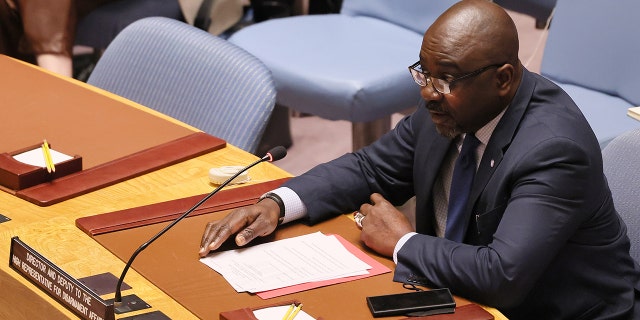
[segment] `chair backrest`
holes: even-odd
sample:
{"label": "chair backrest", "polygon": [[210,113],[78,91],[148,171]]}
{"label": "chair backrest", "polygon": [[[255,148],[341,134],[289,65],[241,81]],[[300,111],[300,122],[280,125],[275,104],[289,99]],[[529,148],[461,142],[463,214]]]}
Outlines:
{"label": "chair backrest", "polygon": [[139,20],[125,28],[107,48],[87,82],[161,112],[220,138],[246,151],[255,152],[275,104],[275,86],[269,70],[254,56],[227,41],[184,23],[167,18],[153,17]]}
{"label": "chair backrest", "polygon": [[556,4],[556,0],[494,0],[495,3],[509,10],[529,15],[536,19],[545,22],[551,15],[552,11]]}
{"label": "chair backrest", "polygon": [[355,16],[366,16],[381,19],[414,31],[422,35],[438,16],[459,0],[356,0],[344,0],[342,6],[340,13]]}
{"label": "chair backrest", "polygon": [[640,9],[640,0],[617,0],[613,2],[606,0],[558,0],[546,43],[541,68],[541,73],[553,80],[564,83],[573,84],[620,97],[635,105],[640,105],[640,64],[637,57],[640,50],[640,38],[638,34],[640,23],[638,16]]}
{"label": "chair backrest", "polygon": [[603,151],[603,157],[604,171],[611,189],[616,209],[624,221],[627,226],[627,230],[631,243],[631,255],[636,261],[640,262],[640,163],[640,129],[636,129],[620,135],[610,142]]}

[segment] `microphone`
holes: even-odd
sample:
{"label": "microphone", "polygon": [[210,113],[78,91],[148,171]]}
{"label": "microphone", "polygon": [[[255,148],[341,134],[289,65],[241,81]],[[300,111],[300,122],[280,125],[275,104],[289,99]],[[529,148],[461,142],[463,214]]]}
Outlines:
{"label": "microphone", "polygon": [[132,255],[126,264],[117,283],[114,302],[114,306],[118,307],[122,304],[121,288],[125,275],[136,257],[153,242],[199,207],[239,175],[258,164],[265,161],[272,162],[279,160],[285,157],[287,153],[286,149],[282,146],[277,146],[268,151],[265,156],[243,168],[224,182],[198,202],[192,207],[186,211],[178,218],[168,225],[146,242],[141,245]]}

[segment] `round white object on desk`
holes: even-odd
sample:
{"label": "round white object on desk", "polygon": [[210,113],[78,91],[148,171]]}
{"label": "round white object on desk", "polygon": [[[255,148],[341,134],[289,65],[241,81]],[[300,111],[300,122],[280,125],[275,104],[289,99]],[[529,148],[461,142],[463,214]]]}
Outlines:
{"label": "round white object on desk", "polygon": [[[211,168],[209,172],[209,179],[211,183],[219,185],[223,183],[230,178],[239,171],[245,167],[239,166],[221,166],[223,167]],[[245,171],[232,180],[229,184],[238,184],[248,182],[250,179],[248,172],[249,171]]]}

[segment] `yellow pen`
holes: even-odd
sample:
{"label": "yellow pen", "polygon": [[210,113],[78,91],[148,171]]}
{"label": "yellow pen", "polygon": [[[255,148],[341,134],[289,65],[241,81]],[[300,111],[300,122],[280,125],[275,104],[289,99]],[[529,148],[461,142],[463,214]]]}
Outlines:
{"label": "yellow pen", "polygon": [[288,309],[284,316],[283,316],[282,320],[288,320],[290,315],[293,310],[295,305],[293,304],[291,304]]}
{"label": "yellow pen", "polygon": [[46,164],[47,169],[48,173],[55,172],[55,166],[53,162],[48,143],[47,144],[46,138],[43,142],[42,148],[45,162]]}
{"label": "yellow pen", "polygon": [[291,315],[288,319],[289,320],[293,320],[299,312],[300,311],[302,307],[302,303],[300,304],[296,307]]}
{"label": "yellow pen", "polygon": [[43,154],[43,158],[45,163],[45,166],[47,170],[47,172],[51,173],[51,167],[50,169],[48,158],[47,160],[47,155],[44,146],[44,144],[41,148]]}

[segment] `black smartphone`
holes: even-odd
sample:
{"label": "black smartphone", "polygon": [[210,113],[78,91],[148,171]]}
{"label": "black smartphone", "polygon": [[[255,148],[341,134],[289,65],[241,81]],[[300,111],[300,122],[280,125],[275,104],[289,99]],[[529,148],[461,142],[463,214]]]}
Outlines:
{"label": "black smartphone", "polygon": [[423,291],[367,297],[367,303],[374,317],[379,317],[399,315],[412,316],[422,316],[446,313],[453,313],[455,310],[456,303],[448,288],[435,289]]}

